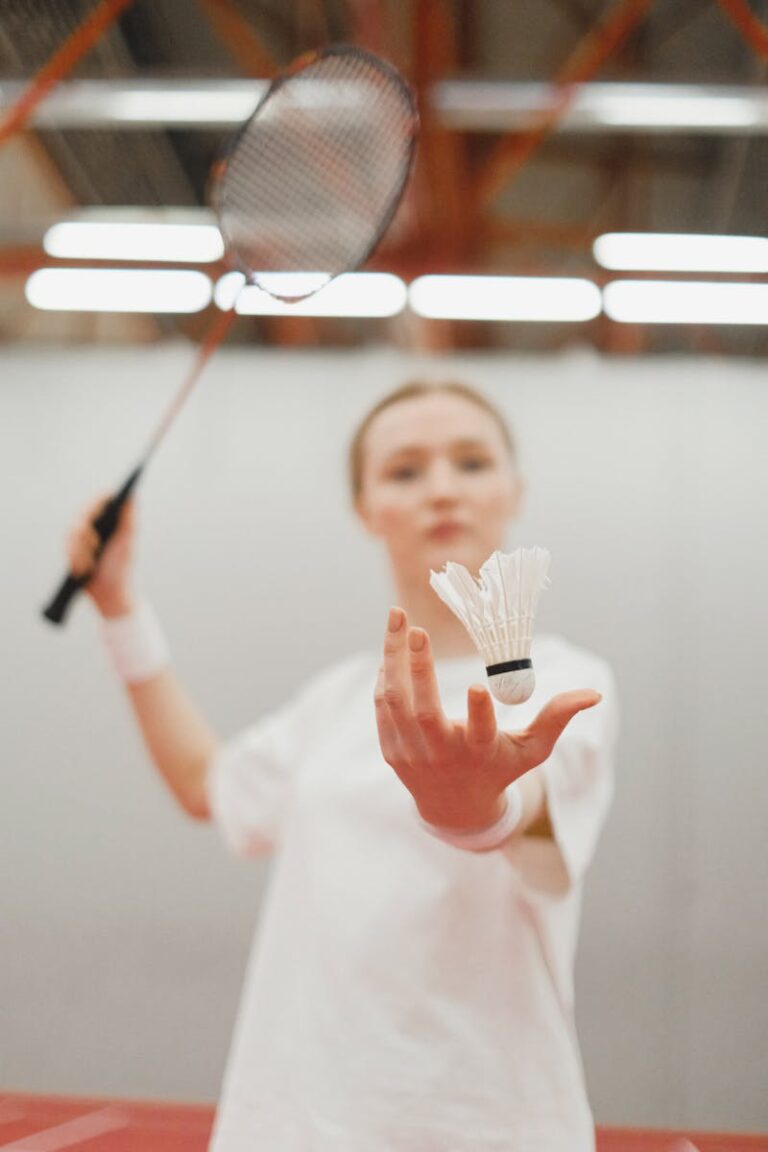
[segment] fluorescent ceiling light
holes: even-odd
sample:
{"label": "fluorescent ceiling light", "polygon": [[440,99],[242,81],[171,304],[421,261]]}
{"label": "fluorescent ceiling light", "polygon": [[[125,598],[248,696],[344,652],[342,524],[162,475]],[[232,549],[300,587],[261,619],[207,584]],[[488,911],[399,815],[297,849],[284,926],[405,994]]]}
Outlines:
{"label": "fluorescent ceiling light", "polygon": [[[80,128],[119,125],[121,129],[169,127],[185,128],[234,126],[249,118],[267,87],[266,81],[188,78],[178,79],[71,80],[60,83],[37,108],[32,121],[36,127]],[[559,132],[638,133],[642,132],[716,134],[766,133],[768,129],[768,95],[764,86],[686,85],[587,83],[570,93],[568,108],[556,127]],[[444,127],[464,131],[518,131],[528,126],[557,102],[560,96],[553,84],[465,79],[438,81],[424,95],[424,100]],[[12,107],[26,88],[24,82],[0,80],[0,111]]]}
{"label": "fluorescent ceiling light", "polygon": [[738,273],[768,273],[768,239],[761,237],[642,233],[609,233],[598,237],[593,246],[595,260],[605,268],[617,270],[689,271]]}
{"label": "fluorescent ceiling light", "polygon": [[199,91],[182,83],[176,90],[158,87],[141,91],[116,91],[111,97],[109,104],[109,121],[118,124],[172,124],[180,126],[212,125],[219,124],[229,125],[247,120],[252,114],[268,84],[255,81],[237,91],[220,84],[218,91],[209,89]]}
{"label": "fluorescent ceiling light", "polygon": [[34,307],[45,310],[72,311],[162,313],[192,313],[201,311],[211,302],[212,281],[202,272],[167,270],[154,271],[103,269],[56,269],[40,269],[29,277],[25,289],[27,299]]}
{"label": "fluorescent ceiling light", "polygon": [[679,281],[614,281],[605,287],[603,295],[605,312],[613,320],[626,323],[768,325],[768,285],[756,284],[690,282]]}
{"label": "fluorescent ceiling light", "polygon": [[[249,285],[244,287],[245,279],[241,273],[230,273],[220,279],[215,287],[215,301],[221,309],[231,308],[237,298],[237,313],[244,315],[287,315],[357,317],[387,317],[396,315],[404,309],[407,299],[407,290],[403,281],[394,275],[382,273],[350,273],[341,275],[322,288],[313,296],[295,303],[284,303],[258,287]],[[269,274],[275,281],[280,277],[280,290],[287,294],[307,287],[318,279],[318,273],[275,273]]]}
{"label": "fluorescent ceiling light", "polygon": [[418,314],[430,318],[505,321],[585,321],[596,317],[601,309],[601,297],[598,287],[587,279],[573,278],[429,275],[418,278],[410,285],[409,296],[410,307]]}
{"label": "fluorescent ceiling light", "polygon": [[[620,129],[632,133],[648,130],[662,132],[735,132],[741,130],[757,131],[765,128],[768,106],[764,92],[757,88],[725,86],[600,83],[586,83],[567,93],[567,106],[558,120],[557,131],[604,132]],[[429,90],[431,102],[444,125],[459,130],[512,131],[535,125],[537,117],[558,107],[562,94],[555,84],[480,80],[441,80]]]}
{"label": "fluorescent ceiling light", "polygon": [[[110,95],[109,111],[112,120],[117,123],[171,123],[179,125],[230,124],[245,121],[252,115],[259,101],[268,89],[268,82],[255,80],[236,83],[193,81],[187,82],[153,84],[141,81],[142,87],[131,90],[126,85],[116,86]],[[357,113],[358,121],[361,90],[360,82],[336,82],[304,80],[294,95],[294,105],[315,110],[327,108],[329,115],[337,115],[344,111]]]}
{"label": "fluorescent ceiling light", "polygon": [[115,222],[92,222],[72,221],[57,223],[46,232],[43,243],[45,251],[52,256],[62,258],[106,260],[126,260],[189,263],[206,263],[221,259],[225,251],[220,232],[215,225]]}
{"label": "fluorescent ceiling light", "polygon": [[755,128],[760,122],[760,110],[749,96],[733,94],[713,95],[682,91],[676,92],[671,87],[654,93],[649,87],[645,92],[605,93],[591,110],[594,117],[603,125],[621,128],[640,128],[676,130],[689,129],[719,130],[748,129]]}

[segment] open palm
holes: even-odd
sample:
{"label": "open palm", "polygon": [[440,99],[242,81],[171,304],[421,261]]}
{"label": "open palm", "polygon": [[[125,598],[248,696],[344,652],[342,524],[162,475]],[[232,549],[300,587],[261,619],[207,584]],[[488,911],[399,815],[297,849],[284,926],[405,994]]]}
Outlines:
{"label": "open palm", "polygon": [[384,757],[411,793],[424,820],[447,829],[471,831],[491,826],[503,810],[503,791],[518,778],[547,759],[566,725],[578,712],[599,703],[601,694],[589,689],[559,693],[546,704],[527,728],[517,732],[498,731],[492,699],[485,686],[474,685],[468,689],[467,722],[449,720],[443,713],[428,634],[419,628],[408,628],[406,615],[400,608],[392,608],[384,646],[384,659],[376,685],[375,704],[380,743]]}

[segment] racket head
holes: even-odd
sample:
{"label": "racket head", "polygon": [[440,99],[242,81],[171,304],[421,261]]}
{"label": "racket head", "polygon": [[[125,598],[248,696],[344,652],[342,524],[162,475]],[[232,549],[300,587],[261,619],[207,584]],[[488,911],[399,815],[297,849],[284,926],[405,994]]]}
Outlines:
{"label": "racket head", "polygon": [[414,162],[419,122],[415,100],[407,84],[393,66],[355,45],[332,45],[299,60],[272,82],[254,112],[232,140],[214,172],[210,194],[230,264],[244,274],[247,279],[279,299],[295,301],[313,294],[335,277],[360,267],[374,251],[390,224],[400,202]]}

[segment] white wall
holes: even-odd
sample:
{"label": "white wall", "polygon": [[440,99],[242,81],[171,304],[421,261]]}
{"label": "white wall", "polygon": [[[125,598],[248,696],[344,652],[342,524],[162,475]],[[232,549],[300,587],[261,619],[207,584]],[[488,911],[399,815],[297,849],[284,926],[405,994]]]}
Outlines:
{"label": "white wall", "polygon": [[[611,659],[622,687],[624,718],[617,799],[588,885],[577,981],[579,1026],[596,1114],[601,1122],[767,1129],[768,919],[766,915],[765,610],[768,389],[759,363],[700,360],[602,361],[586,353],[561,359],[471,355],[426,364],[430,372],[468,378],[498,401],[517,427],[531,492],[518,540],[547,545],[553,553],[553,589],[542,602],[540,629],[559,630]],[[11,1089],[198,1099],[215,1097],[266,869],[227,858],[213,831],[184,822],[154,780],[98,643],[94,619],[83,602],[61,633],[39,620],[38,610],[62,573],[61,537],[74,512],[93,494],[122,480],[192,357],[187,347],[152,350],[4,350],[0,364],[0,722],[4,746],[0,811],[0,1086]],[[233,731],[285,697],[301,667],[308,674],[346,651],[378,643],[389,600],[386,577],[373,545],[359,534],[347,509],[342,458],[347,434],[373,399],[426,363],[391,352],[297,353],[223,350],[213,360],[198,393],[148,474],[142,500],[142,582],[163,617],[181,674],[223,734]]]}

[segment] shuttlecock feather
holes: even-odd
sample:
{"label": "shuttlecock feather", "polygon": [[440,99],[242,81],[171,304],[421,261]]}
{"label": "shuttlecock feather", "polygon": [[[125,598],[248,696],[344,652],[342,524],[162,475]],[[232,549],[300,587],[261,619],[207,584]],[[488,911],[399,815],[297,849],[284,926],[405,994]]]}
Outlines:
{"label": "shuttlecock feather", "polygon": [[505,704],[520,704],[530,697],[535,687],[535,675],[530,656],[535,616],[540,594],[549,584],[548,573],[550,554],[545,548],[517,548],[513,553],[494,552],[480,569],[478,580],[462,565],[449,561],[441,572],[430,572],[430,583],[437,594],[459,619],[467,630],[485,662],[491,693]]}

